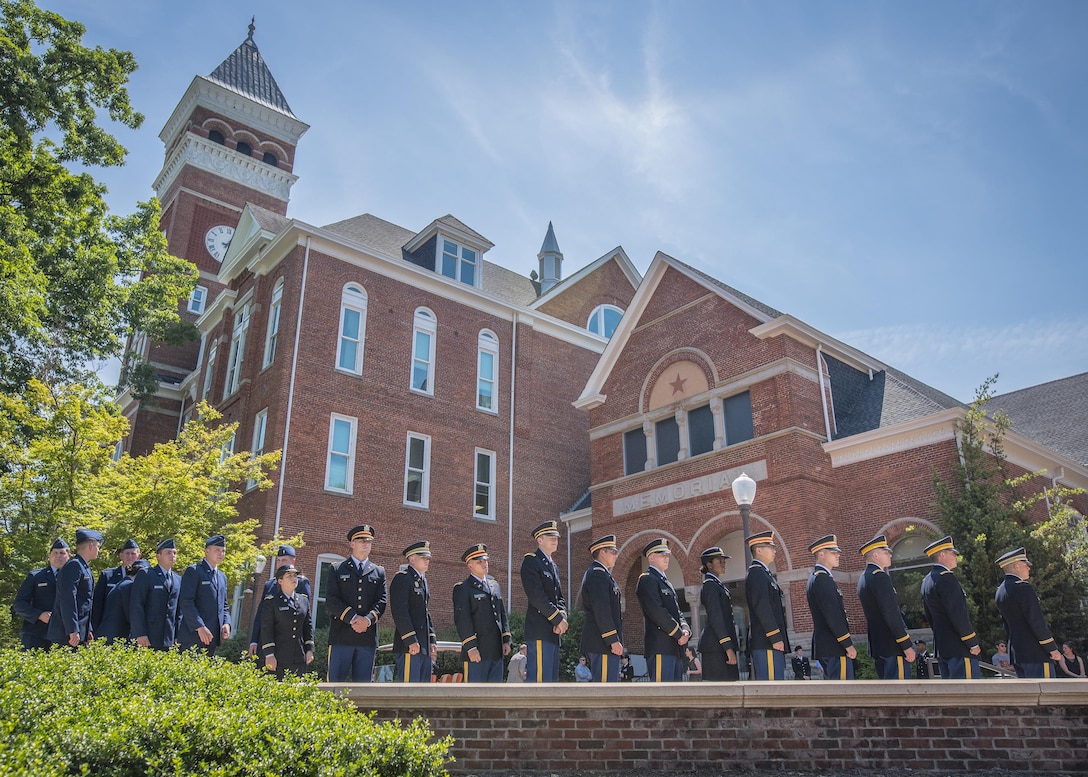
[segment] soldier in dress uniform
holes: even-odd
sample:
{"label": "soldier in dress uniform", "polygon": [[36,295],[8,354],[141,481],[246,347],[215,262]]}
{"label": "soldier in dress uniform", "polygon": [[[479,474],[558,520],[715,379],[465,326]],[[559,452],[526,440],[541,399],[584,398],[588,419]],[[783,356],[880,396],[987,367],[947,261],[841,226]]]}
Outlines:
{"label": "soldier in dress uniform", "polygon": [[789,643],[782,591],[770,571],[769,565],[774,562],[777,549],[772,530],[751,535],[746,540],[753,558],[747,573],[745,589],[749,612],[748,643],[752,672],[751,680],[785,680],[785,650]]}
{"label": "soldier in dress uniform", "polygon": [[580,651],[587,656],[594,682],[618,682],[620,658],[624,653],[620,589],[610,574],[619,555],[615,535],[607,535],[594,541],[589,548],[594,560],[583,576],[580,595],[585,616],[581,638]]}
{"label": "soldier in dress uniform", "polygon": [[198,563],[188,566],[182,577],[179,599],[179,605],[182,614],[178,640],[182,650],[193,648],[213,656],[223,640],[229,639],[231,626],[227,597],[227,578],[218,568],[225,556],[226,550],[225,536],[219,534],[206,539],[204,559]]}
{"label": "soldier in dress uniform", "polygon": [[[261,595],[258,599],[250,634],[248,652],[250,657],[255,656],[260,642],[261,619],[264,599],[277,587],[277,581],[274,575],[281,568],[288,565],[296,565],[297,552],[293,546],[284,544],[278,546],[273,571],[273,577],[265,582]],[[312,605],[313,600],[311,583],[300,571],[297,576],[297,594],[306,596]]]}
{"label": "soldier in dress uniform", "polygon": [[520,573],[522,583],[528,602],[525,620],[524,633],[527,645],[526,682],[557,682],[559,678],[559,660],[561,637],[568,630],[567,608],[557,567],[553,559],[558,546],[560,534],[557,521],[549,520],[536,527],[532,532],[539,548],[533,553],[526,553],[522,561]]}
{"label": "soldier in dress uniform", "polygon": [[328,581],[326,604],[332,616],[329,633],[328,682],[371,682],[377,646],[377,623],[387,607],[386,571],[369,559],[375,537],[374,528],[366,523],[353,528],[346,536],[351,548],[350,557],[340,564]]}
{"label": "soldier in dress uniform", "polygon": [[69,545],[61,538],[56,538],[50,548],[48,565],[29,574],[18,590],[13,606],[14,611],[23,619],[23,623],[20,636],[24,649],[47,648],[53,644],[47,637],[48,626],[56,598],[56,582],[59,571],[69,560]]}
{"label": "soldier in dress uniform", "polygon": [[824,679],[847,680],[854,679],[853,661],[858,653],[853,644],[842,596],[831,571],[840,565],[841,550],[837,545],[837,537],[832,534],[818,539],[808,547],[816,562],[806,587],[806,597],[814,625],[812,651],[813,657],[819,661],[823,669]]}
{"label": "soldier in dress uniform", "polygon": [[130,610],[134,579],[138,573],[150,569],[150,564],[142,559],[137,559],[127,570],[126,577],[111,590],[107,598],[102,621],[96,634],[96,638],[105,638],[107,645],[119,641],[127,641],[130,636],[131,625],[130,618]]}
{"label": "soldier in dress uniform", "polygon": [[869,652],[874,658],[876,674],[879,679],[910,679],[912,666],[916,659],[910,635],[907,630],[891,578],[887,571],[892,561],[892,552],[884,535],[878,535],[861,547],[860,554],[867,560],[867,566],[858,582],[857,593],[867,619]]}
{"label": "soldier in dress uniform", "polygon": [[137,575],[133,582],[130,609],[130,632],[137,645],[158,650],[170,650],[177,641],[180,617],[179,603],[182,578],[173,570],[177,555],[176,543],[173,537],[160,542],[156,549],[156,566]]}
{"label": "soldier in dress uniform", "polygon": [[265,635],[261,649],[266,669],[275,673],[278,680],[282,680],[287,672],[301,676],[314,658],[314,643],[310,613],[309,597],[298,592],[299,572],[293,564],[277,567],[274,589],[263,598],[261,633]]}
{"label": "soldier in dress uniform", "polygon": [[138,545],[134,539],[128,538],[117,553],[120,562],[117,567],[112,567],[102,571],[94,590],[91,615],[91,628],[94,633],[98,633],[98,628],[105,614],[106,601],[110,592],[125,579],[129,576],[129,571],[133,563],[141,557],[141,552]]}
{"label": "soldier in dress uniform", "polygon": [[978,660],[981,650],[978,638],[971,623],[965,594],[953,571],[958,564],[958,554],[950,535],[932,543],[925,548],[926,555],[935,562],[931,571],[922,581],[920,588],[925,611],[934,633],[934,642],[941,679],[978,679],[980,675]]}
{"label": "soldier in dress uniform", "polygon": [[47,631],[47,638],[53,643],[74,648],[93,640],[93,631],[90,625],[94,580],[89,563],[97,558],[103,537],[101,533],[88,529],[76,529],[76,552],[58,572],[56,584],[56,595]]}
{"label": "soldier in dress uniform", "polygon": [[409,564],[395,575],[390,583],[389,602],[395,625],[393,648],[395,659],[394,682],[430,683],[433,665],[437,658],[437,637],[429,611],[429,591],[425,575],[430,566],[431,554],[428,541],[424,540],[408,546],[403,553]]}
{"label": "soldier in dress uniform", "polygon": [[1012,666],[1019,678],[1049,678],[1054,677],[1051,661],[1062,661],[1062,655],[1059,651],[1034,588],[1029,582],[1031,565],[1022,546],[1003,555],[995,562],[1005,573],[1005,577],[996,590],[996,605],[1005,625]]}
{"label": "soldier in dress uniform", "polygon": [[468,566],[469,576],[453,588],[454,620],[462,646],[461,651],[464,677],[467,682],[502,682],[504,658],[510,654],[512,640],[506,610],[498,583],[488,575],[489,557],[486,545],[481,543],[472,546],[463,553],[462,559]]}
{"label": "soldier in dress uniform", "polygon": [[705,549],[700,555],[701,569],[704,574],[700,600],[706,614],[706,623],[697,646],[702,656],[703,680],[708,681],[739,681],[738,657],[739,644],[729,591],[722,579],[726,571],[728,557],[719,546]]}
{"label": "soldier in dress uniform", "polygon": [[672,555],[667,538],[660,538],[652,541],[643,548],[643,555],[649,563],[648,569],[640,575],[636,587],[636,593],[645,618],[644,643],[650,680],[657,682],[680,682],[683,678],[684,663],[683,648],[690,640],[691,630],[680,610],[676,591],[665,575]]}

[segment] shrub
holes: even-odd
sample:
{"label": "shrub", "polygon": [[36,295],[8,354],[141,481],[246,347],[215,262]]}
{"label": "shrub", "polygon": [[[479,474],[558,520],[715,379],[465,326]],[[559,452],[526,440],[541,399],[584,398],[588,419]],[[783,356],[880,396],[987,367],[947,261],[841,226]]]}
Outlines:
{"label": "shrub", "polygon": [[141,775],[207,775],[211,777],[244,777],[250,775],[313,776],[434,777],[445,775],[451,738],[433,741],[426,722],[419,719],[402,728],[398,722],[378,724],[341,698],[318,688],[312,680],[278,682],[246,661],[235,664],[190,653],[161,652],[127,647],[94,644],[74,652],[63,650],[0,653],[0,773],[41,777],[76,774],[122,777]]}

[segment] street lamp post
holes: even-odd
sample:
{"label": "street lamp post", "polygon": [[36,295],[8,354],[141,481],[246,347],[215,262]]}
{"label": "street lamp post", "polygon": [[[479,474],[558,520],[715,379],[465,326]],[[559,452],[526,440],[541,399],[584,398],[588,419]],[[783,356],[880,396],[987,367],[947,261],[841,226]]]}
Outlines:
{"label": "street lamp post", "polygon": [[751,508],[756,492],[756,481],[742,472],[732,483],[732,491],[740,512],[742,520],[743,541],[746,567],[750,564],[752,559],[751,552],[747,539],[750,534],[749,519]]}

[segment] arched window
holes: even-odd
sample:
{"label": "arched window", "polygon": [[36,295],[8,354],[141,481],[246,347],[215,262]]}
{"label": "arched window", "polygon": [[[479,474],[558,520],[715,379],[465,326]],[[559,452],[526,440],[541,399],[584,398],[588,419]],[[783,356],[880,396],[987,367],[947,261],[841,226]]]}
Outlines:
{"label": "arched window", "polygon": [[494,333],[485,329],[480,332],[478,338],[478,358],[476,409],[497,413],[498,341]]}
{"label": "arched window", "polygon": [[252,148],[249,143],[241,142],[236,143],[236,151],[240,154],[247,156],[252,156]]}
{"label": "arched window", "polygon": [[263,367],[268,367],[273,363],[277,345],[284,284],[284,279],[280,277],[275,284],[270,302],[268,319]]}
{"label": "arched window", "polygon": [[274,153],[268,152],[264,152],[262,159],[264,163],[274,167],[278,167],[278,160]]}
{"label": "arched window", "polygon": [[623,310],[614,305],[604,304],[595,308],[590,315],[587,324],[587,330],[606,338],[610,338],[615,330],[623,314]]}
{"label": "arched window", "polygon": [[363,363],[367,304],[368,298],[364,288],[354,284],[348,284],[343,289],[341,301],[338,342],[335,369],[357,375],[361,375]]}
{"label": "arched window", "polygon": [[226,142],[223,134],[216,130],[210,130],[208,136],[209,141],[222,145]]}
{"label": "arched window", "polygon": [[434,393],[433,382],[437,321],[433,312],[425,308],[419,308],[414,313],[412,357],[410,388],[414,391],[430,395]]}
{"label": "arched window", "polygon": [[893,547],[892,567],[889,571],[897,592],[901,609],[908,628],[929,627],[920,595],[921,580],[927,575],[932,567],[932,561],[925,555],[924,548],[935,539],[923,531],[914,530],[906,533]]}

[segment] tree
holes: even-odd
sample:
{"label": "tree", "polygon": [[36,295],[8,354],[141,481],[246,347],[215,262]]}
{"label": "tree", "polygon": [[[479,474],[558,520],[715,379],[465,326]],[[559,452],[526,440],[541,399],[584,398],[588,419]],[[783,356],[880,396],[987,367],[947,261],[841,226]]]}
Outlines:
{"label": "tree", "polygon": [[[3,17],[0,29],[0,392],[17,394],[35,376],[49,383],[86,379],[86,362],[119,354],[126,337],[137,331],[174,343],[194,335],[192,327],[180,321],[177,302],[191,292],[198,274],[191,263],[168,254],[164,235],[159,230],[159,207],[156,200],[139,203],[134,214],[122,217],[110,215],[104,199],[106,189],[80,168],[123,165],[126,151],[98,122],[100,114],[128,128],[138,128],[144,118],[132,108],[125,84],[137,65],[131,53],[82,46],[83,25],[36,7],[31,0],[0,0]],[[140,388],[147,393],[147,369],[134,365],[126,374],[144,379]]]}

